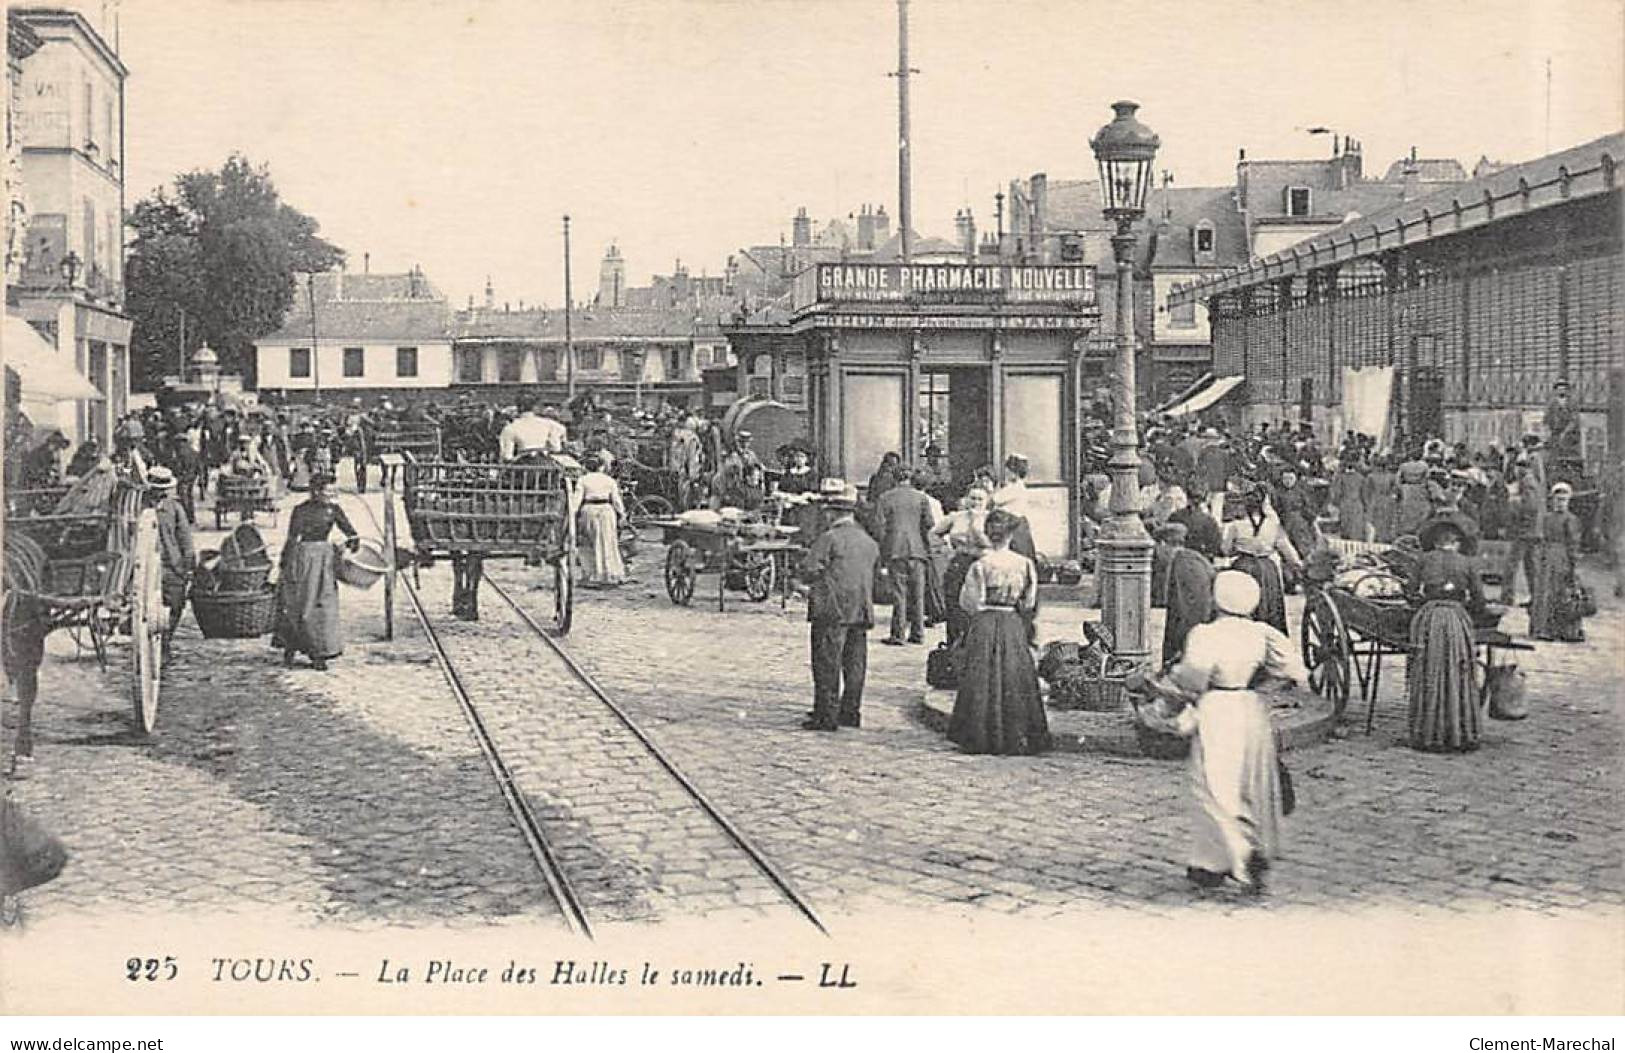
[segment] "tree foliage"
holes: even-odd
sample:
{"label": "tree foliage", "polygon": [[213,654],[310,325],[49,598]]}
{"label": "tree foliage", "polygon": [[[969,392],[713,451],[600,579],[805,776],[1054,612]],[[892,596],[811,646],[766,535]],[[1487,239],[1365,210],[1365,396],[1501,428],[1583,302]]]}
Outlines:
{"label": "tree foliage", "polygon": [[234,153],[218,171],[199,170],[177,176],[172,188],[161,188],[135,205],[129,221],[134,233],[126,269],[127,309],[134,322],[132,352],[134,385],[146,391],[156,388],[165,374],[177,372],[181,359],[205,341],[219,355],[222,371],[253,375],[253,341],[279,327],[295,296],[294,274],[329,271],[344,260],[344,251],[321,238],[317,221],[281,201],[267,168]]}

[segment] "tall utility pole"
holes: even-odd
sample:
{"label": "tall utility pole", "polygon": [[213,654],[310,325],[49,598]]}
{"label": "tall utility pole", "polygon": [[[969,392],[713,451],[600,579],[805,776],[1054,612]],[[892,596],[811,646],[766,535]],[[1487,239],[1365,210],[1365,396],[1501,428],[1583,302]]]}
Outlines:
{"label": "tall utility pole", "polygon": [[570,252],[570,218],[567,213],[563,218],[564,271],[565,325],[565,343],[567,390],[567,398],[573,399],[576,393],[576,364],[573,345],[572,322],[573,300]]}
{"label": "tall utility pole", "polygon": [[905,264],[911,261],[911,187],[910,152],[909,76],[919,71],[909,67],[908,42],[908,0],[898,0],[899,30],[899,54],[898,69],[892,74],[898,81],[899,119],[899,210],[901,257]]}
{"label": "tall utility pole", "polygon": [[316,304],[314,290],[314,272],[307,275],[307,292],[311,316],[312,347],[311,352],[314,399],[315,403],[319,405],[321,399],[319,359],[319,348],[317,331]]}

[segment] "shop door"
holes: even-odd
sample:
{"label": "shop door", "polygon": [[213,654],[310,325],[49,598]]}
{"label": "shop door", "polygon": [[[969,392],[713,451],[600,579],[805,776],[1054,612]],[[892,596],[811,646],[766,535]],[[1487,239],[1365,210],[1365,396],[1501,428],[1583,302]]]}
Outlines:
{"label": "shop door", "polygon": [[989,430],[987,372],[983,367],[930,369],[921,373],[916,398],[916,418],[919,430],[916,449],[923,464],[931,446],[941,449],[951,475],[951,484],[943,489],[956,497],[967,488],[977,467],[989,464],[991,456],[991,435]]}

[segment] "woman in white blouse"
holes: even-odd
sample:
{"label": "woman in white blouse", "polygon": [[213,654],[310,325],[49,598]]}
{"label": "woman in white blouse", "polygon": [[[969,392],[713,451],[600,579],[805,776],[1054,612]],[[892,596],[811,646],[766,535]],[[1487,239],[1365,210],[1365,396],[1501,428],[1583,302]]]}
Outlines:
{"label": "woman in white blouse", "polygon": [[589,455],[584,462],[587,472],[578,480],[577,491],[580,503],[580,521],[584,540],[588,547],[590,559],[584,583],[590,586],[611,587],[621,585],[626,579],[625,568],[619,545],[618,526],[626,515],[622,494],[617,481],[603,470],[603,462],[598,455]]}
{"label": "woman in white blouse", "polygon": [[1302,560],[1286,534],[1279,519],[1267,505],[1263,491],[1255,486],[1244,495],[1244,516],[1225,523],[1222,537],[1223,553],[1236,556],[1231,567],[1250,574],[1258,583],[1262,594],[1254,619],[1270,624],[1283,633],[1287,632],[1282,563],[1296,572],[1302,568]]}

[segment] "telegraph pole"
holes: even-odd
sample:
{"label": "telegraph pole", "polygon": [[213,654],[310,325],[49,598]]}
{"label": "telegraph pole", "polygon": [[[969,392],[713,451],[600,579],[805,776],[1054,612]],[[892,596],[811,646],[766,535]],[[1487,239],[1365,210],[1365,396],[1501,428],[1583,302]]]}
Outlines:
{"label": "telegraph pole", "polygon": [[910,152],[909,76],[919,71],[909,67],[908,42],[908,0],[898,0],[899,34],[899,52],[898,69],[892,74],[898,81],[899,121],[899,208],[901,257],[905,264],[911,261],[911,187]]}
{"label": "telegraph pole", "polygon": [[314,290],[314,272],[307,275],[307,292],[311,316],[311,324],[312,344],[311,353],[314,402],[318,407],[321,401],[319,359],[319,350],[317,330],[316,305]]}
{"label": "telegraph pole", "polygon": [[570,218],[567,213],[563,218],[565,325],[565,343],[567,390],[567,399],[574,399],[576,392],[576,364],[573,346],[572,321],[573,299],[570,252]]}

